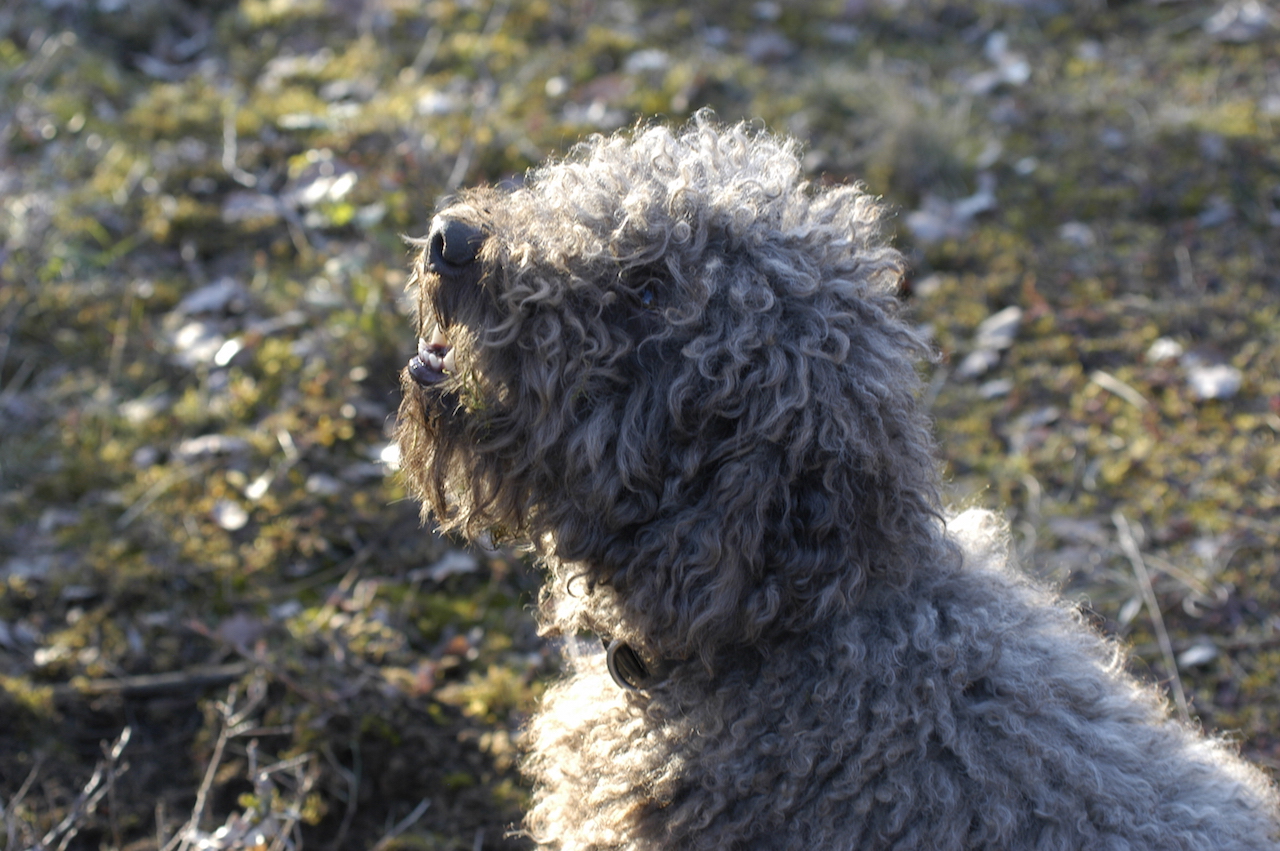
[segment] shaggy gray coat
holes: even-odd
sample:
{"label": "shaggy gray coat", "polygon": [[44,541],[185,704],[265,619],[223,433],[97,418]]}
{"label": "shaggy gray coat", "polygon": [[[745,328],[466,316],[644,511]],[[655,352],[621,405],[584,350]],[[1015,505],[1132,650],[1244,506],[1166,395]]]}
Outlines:
{"label": "shaggy gray coat", "polygon": [[653,677],[638,691],[614,683],[600,654],[578,659],[530,724],[526,767],[536,786],[526,828],[543,848],[569,849],[1275,849],[1278,800],[1269,780],[1222,745],[1171,719],[1163,697],[1126,674],[1117,648],[1088,629],[1074,611],[1009,567],[1001,529],[983,514],[944,519],[929,423],[919,404],[916,364],[929,347],[900,314],[901,256],[878,239],[878,204],[854,186],[816,188],[803,181],[796,143],[703,117],[678,133],[659,127],[593,139],[512,189],[471,190],[448,203],[423,241],[412,284],[420,293],[421,352],[406,370],[398,436],[407,480],[443,529],[532,543],[549,572],[540,609],[546,633],[570,636],[589,631],[626,644]]}

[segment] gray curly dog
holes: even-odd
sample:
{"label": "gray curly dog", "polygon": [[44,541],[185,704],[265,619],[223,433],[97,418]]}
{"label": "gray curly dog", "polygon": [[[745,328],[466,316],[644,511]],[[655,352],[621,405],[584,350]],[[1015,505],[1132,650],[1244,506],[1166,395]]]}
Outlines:
{"label": "gray curly dog", "polygon": [[556,849],[1276,849],[1278,797],[1270,781],[1225,746],[1172,719],[1159,692],[1126,675],[1118,648],[1087,628],[1077,613],[1011,567],[1001,526],[982,513],[946,516],[915,362],[930,350],[899,309],[904,259],[879,239],[877,202],[854,186],[814,187],[804,181],[795,142],[702,115],[680,131],[654,126],[594,139],[531,173],[518,188],[480,188],[448,201],[419,245],[412,284],[421,297],[419,351],[406,368],[398,434],[406,480],[442,529],[532,545],[548,571],[538,610],[546,635],[599,635],[609,651],[578,654],[566,679],[551,688],[526,735],[534,793],[524,829],[541,847]]}

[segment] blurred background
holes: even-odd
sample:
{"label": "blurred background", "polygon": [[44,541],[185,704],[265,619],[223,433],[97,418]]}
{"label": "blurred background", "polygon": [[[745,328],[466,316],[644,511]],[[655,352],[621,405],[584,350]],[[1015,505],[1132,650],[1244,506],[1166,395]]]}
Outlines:
{"label": "blurred background", "polygon": [[1083,605],[1087,618],[1135,646],[1137,672],[1165,691],[1174,710],[1237,740],[1246,755],[1275,771],[1280,765],[1280,13],[1254,0],[762,0],[34,0],[0,7],[0,845],[12,849],[487,849],[529,847],[510,831],[527,793],[517,774],[516,733],[557,664],[529,616],[537,572],[517,554],[468,551],[425,528],[395,475],[387,431],[399,399],[397,372],[416,347],[405,296],[406,236],[425,233],[437,200],[463,184],[510,179],[586,135],[650,120],[681,122],[702,106],[800,137],[814,183],[862,181],[896,210],[890,225],[914,268],[903,297],[936,342],[940,361],[925,368],[952,501],[1005,511],[1026,566]]}

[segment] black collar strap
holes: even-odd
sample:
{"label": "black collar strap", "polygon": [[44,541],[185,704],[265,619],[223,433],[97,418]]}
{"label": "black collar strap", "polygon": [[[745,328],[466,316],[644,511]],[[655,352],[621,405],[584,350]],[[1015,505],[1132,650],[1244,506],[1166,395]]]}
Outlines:
{"label": "black collar strap", "polygon": [[665,669],[652,673],[636,651],[620,639],[609,639],[602,636],[601,640],[606,650],[607,667],[612,678],[619,687],[630,692],[641,693],[661,683],[665,678]]}

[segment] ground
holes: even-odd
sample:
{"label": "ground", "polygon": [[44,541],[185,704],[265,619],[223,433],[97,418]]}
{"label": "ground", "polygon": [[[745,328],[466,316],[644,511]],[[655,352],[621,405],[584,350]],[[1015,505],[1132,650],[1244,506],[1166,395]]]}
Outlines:
{"label": "ground", "polygon": [[802,137],[813,181],[862,180],[896,209],[895,241],[913,261],[907,303],[936,340],[940,361],[925,368],[952,501],[1006,511],[1028,566],[1083,604],[1097,624],[1134,645],[1142,674],[1165,687],[1171,702],[1275,772],[1280,764],[1280,17],[1251,3],[874,0],[775,3],[543,0],[240,0],[43,0],[0,10],[0,817],[9,847],[175,848],[194,818],[207,848],[521,848],[507,835],[524,801],[511,740],[556,664],[528,615],[536,574],[516,553],[468,553],[430,534],[388,466],[388,421],[398,401],[396,373],[415,345],[404,292],[405,236],[424,233],[437,200],[460,185],[511,178],[585,134],[652,117],[678,122],[703,105]]}

